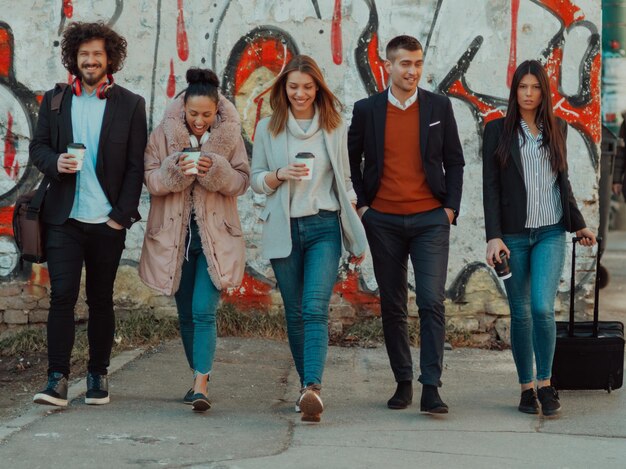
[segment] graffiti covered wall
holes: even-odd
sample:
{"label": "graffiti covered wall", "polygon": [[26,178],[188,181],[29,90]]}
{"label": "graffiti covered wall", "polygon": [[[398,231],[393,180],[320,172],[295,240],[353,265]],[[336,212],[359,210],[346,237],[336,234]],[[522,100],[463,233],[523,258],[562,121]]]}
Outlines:
{"label": "graffiti covered wall", "polygon": [[[543,61],[550,72],[555,112],[569,123],[568,151],[572,186],[590,226],[596,226],[596,189],[600,133],[600,53],[601,7],[595,0],[265,0],[25,0],[18,2],[0,0],[4,16],[0,18],[0,282],[47,286],[45,266],[29,266],[20,272],[10,222],[16,196],[37,186],[40,176],[28,162],[28,146],[36,120],[38,100],[54,83],[70,79],[60,62],[60,40],[64,27],[71,21],[106,21],[127,38],[129,46],[127,62],[116,81],[146,97],[150,129],[158,123],[168,102],[185,87],[184,72],[193,65],[213,68],[220,77],[224,94],[235,103],[242,117],[244,138],[250,150],[257,121],[269,113],[268,87],[292,55],[303,52],[316,58],[332,88],[346,106],[345,118],[349,120],[354,101],[384,89],[386,81],[382,57],[385,43],[398,33],[418,36],[425,48],[425,68],[420,86],[452,98],[466,158],[465,184],[459,224],[452,231],[448,284],[448,298],[457,304],[467,304],[472,276],[483,273],[484,283],[473,288],[502,297],[497,280],[485,270],[480,153],[483,124],[503,114],[512,73],[518,63],[531,57]],[[273,277],[269,263],[258,255],[261,226],[257,219],[265,199],[249,191],[239,202],[248,248],[248,268],[243,288],[227,295],[226,299],[250,306],[267,305],[273,301]],[[335,291],[351,312],[366,304],[376,305],[376,285],[369,259],[357,273],[344,265]],[[144,226],[138,222],[129,233],[123,262],[132,267],[138,261]],[[140,210],[145,218],[149,201],[145,192]],[[592,261],[582,258],[581,271]],[[580,283],[588,281],[582,273]]]}

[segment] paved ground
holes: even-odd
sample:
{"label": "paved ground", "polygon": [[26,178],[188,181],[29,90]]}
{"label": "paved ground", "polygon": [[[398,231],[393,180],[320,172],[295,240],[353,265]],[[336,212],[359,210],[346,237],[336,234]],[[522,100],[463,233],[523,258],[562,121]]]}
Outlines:
{"label": "paved ground", "polygon": [[[395,388],[384,349],[330,348],[323,397],[327,407],[321,425],[303,424],[292,408],[299,389],[286,344],[265,340],[228,338],[220,339],[210,392],[213,408],[205,414],[195,414],[180,402],[192,379],[184,366],[183,350],[177,340],[167,344],[157,352],[143,355],[129,353],[116,358],[111,381],[112,404],[93,408],[82,403],[83,382],[71,388],[75,398],[65,411],[29,406],[18,419],[0,422],[0,468],[160,468],[365,468],[426,467],[501,468],[505,467],[626,468],[626,389],[613,392],[561,392],[563,411],[557,420],[522,414],[516,411],[518,395],[515,371],[509,351],[499,352],[470,349],[446,351],[443,396],[452,409],[448,416],[436,418],[419,413],[417,403],[403,411],[389,411],[384,404]],[[626,233],[617,233],[610,241],[604,263],[612,274],[610,286],[601,294],[603,317],[626,319],[623,284],[626,280]]]}

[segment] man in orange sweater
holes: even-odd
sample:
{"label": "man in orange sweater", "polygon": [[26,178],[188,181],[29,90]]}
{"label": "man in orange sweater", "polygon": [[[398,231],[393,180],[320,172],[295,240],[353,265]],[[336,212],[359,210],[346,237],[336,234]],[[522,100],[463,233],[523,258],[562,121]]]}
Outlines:
{"label": "man in orange sweater", "polygon": [[386,347],[397,386],[396,392],[388,402],[388,408],[403,409],[412,403],[413,368],[407,324],[407,264],[410,256],[415,275],[416,301],[419,309],[421,346],[419,380],[422,384],[421,411],[440,414],[448,412],[448,407],[439,396],[445,335],[445,313],[444,302],[449,246],[450,224],[456,223],[461,198],[464,161],[463,153],[450,100],[446,97],[418,88],[423,66],[423,49],[418,40],[410,36],[397,36],[387,44],[385,67],[392,84],[387,90],[355,103],[348,138],[349,154],[353,185],[358,197],[357,209],[367,234],[381,300],[381,310]]}

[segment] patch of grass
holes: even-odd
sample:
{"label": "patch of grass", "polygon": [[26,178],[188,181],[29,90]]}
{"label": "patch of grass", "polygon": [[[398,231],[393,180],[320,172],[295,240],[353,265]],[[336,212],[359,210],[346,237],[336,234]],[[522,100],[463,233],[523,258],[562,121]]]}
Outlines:
{"label": "patch of grass", "polygon": [[[337,342],[340,345],[350,345],[368,346],[372,344],[380,344],[384,343],[384,336],[381,319],[376,317],[353,324]],[[409,339],[412,346],[419,346],[419,321],[415,320],[410,320],[408,326]]]}
{"label": "patch of grass", "polygon": [[38,328],[29,328],[21,331],[10,337],[0,341],[0,355],[5,356],[13,356],[28,352],[38,352],[46,350],[47,345],[46,334],[46,330]]}
{"label": "patch of grass", "polygon": [[223,336],[252,337],[267,338],[277,340],[285,340],[287,336],[285,320],[283,314],[258,313],[248,313],[237,310],[232,304],[224,303],[218,309],[216,316],[218,335]]}
{"label": "patch of grass", "polygon": [[[155,346],[164,340],[175,338],[178,334],[178,319],[169,317],[160,319],[156,318],[151,314],[146,312],[138,312],[124,319],[117,319],[113,353],[132,348],[143,346]],[[27,328],[0,342],[0,354],[6,356],[45,351],[47,347],[46,330],[42,328]],[[88,345],[87,328],[85,324],[77,324],[76,329],[74,346],[71,359],[71,363],[84,362],[88,361]]]}

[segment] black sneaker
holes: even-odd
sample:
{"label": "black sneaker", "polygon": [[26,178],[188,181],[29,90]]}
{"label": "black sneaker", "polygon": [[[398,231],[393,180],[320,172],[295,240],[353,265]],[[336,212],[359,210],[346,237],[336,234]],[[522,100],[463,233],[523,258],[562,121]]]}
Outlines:
{"label": "black sneaker", "polygon": [[108,389],[108,375],[101,375],[90,372],[87,373],[87,391],[85,397],[85,404],[92,405],[101,405],[109,403],[110,399]]}
{"label": "black sneaker", "polygon": [[190,388],[185,395],[183,399],[183,403],[187,405],[191,405],[193,404],[193,400],[194,392],[193,388]]}
{"label": "black sneaker", "polygon": [[518,408],[520,412],[531,414],[539,414],[539,405],[537,399],[537,395],[533,387],[522,392],[520,402]]}
{"label": "black sneaker", "polygon": [[558,392],[551,386],[544,386],[546,387],[539,388],[537,392],[539,402],[541,403],[542,412],[544,416],[551,416],[556,414],[560,411],[561,405],[560,405]]}
{"label": "black sneaker", "polygon": [[68,404],[67,396],[68,388],[67,378],[61,373],[57,372],[53,372],[49,374],[46,388],[42,391],[36,394],[33,399],[33,402],[39,404],[50,405],[64,407]]}

